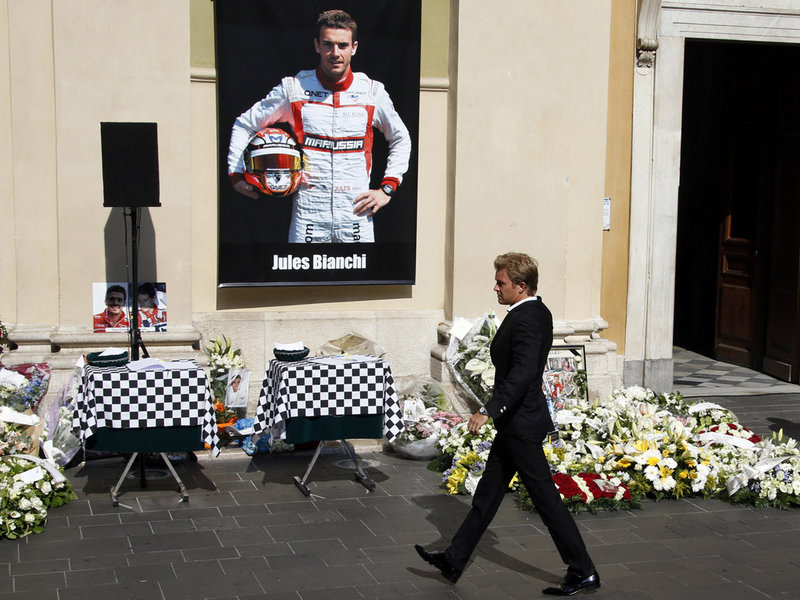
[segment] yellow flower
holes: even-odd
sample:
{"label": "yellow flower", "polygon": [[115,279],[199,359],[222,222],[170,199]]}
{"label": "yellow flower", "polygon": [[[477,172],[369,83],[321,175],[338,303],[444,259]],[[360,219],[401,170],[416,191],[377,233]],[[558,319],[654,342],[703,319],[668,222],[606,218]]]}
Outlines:
{"label": "yellow flower", "polygon": [[698,478],[698,474],[697,473],[695,470],[693,470],[689,472],[689,478],[692,479],[696,479]]}
{"label": "yellow flower", "polygon": [[515,473],[510,482],[508,488],[513,489],[518,482],[519,480],[518,473]]}
{"label": "yellow flower", "polygon": [[638,440],[632,444],[637,451],[641,452],[645,452],[648,448],[648,444],[647,440]]}
{"label": "yellow flower", "polygon": [[627,456],[622,458],[617,461],[617,465],[622,468],[628,468],[631,464],[630,460]]}
{"label": "yellow flower", "polygon": [[650,456],[652,457],[648,458],[647,464],[651,466],[656,465],[658,464],[659,460],[659,458],[654,456]]}
{"label": "yellow flower", "polygon": [[464,460],[467,462],[472,463],[476,462],[479,458],[479,457],[476,452],[471,450],[465,456]]}
{"label": "yellow flower", "polygon": [[696,461],[690,459],[686,461],[687,466],[692,467],[696,466]]}
{"label": "yellow flower", "polygon": [[663,465],[659,467],[659,473],[663,481],[664,478],[665,479],[671,475],[674,471]]}
{"label": "yellow flower", "polygon": [[681,479],[685,479],[687,478],[689,474],[687,470],[683,470],[679,472],[679,476]]}
{"label": "yellow flower", "polygon": [[596,459],[598,463],[602,463],[605,462],[605,456],[601,455]]}
{"label": "yellow flower", "polygon": [[449,494],[453,495],[458,494],[458,487],[466,480],[467,470],[463,468],[458,468],[451,471],[451,473],[445,485]]}

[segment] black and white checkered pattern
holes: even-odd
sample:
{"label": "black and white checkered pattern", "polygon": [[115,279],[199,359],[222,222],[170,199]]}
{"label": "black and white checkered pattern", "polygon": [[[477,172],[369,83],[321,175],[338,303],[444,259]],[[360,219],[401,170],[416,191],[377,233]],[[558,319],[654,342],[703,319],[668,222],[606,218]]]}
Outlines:
{"label": "black and white checkered pattern", "polygon": [[272,359],[269,364],[262,386],[254,422],[255,433],[268,433],[292,417],[306,417],[384,414],[384,434],[388,440],[394,439],[403,429],[402,415],[389,365],[380,360],[368,362],[357,362],[334,365],[319,363],[310,359],[294,362],[284,362]]}
{"label": "black and white checkered pattern", "polygon": [[197,368],[132,371],[125,367],[109,367],[85,366],[78,392],[72,425],[79,430],[82,442],[93,435],[99,426],[117,429],[136,429],[203,425],[203,441],[210,446],[215,456],[219,454],[219,441],[208,379],[198,363]]}

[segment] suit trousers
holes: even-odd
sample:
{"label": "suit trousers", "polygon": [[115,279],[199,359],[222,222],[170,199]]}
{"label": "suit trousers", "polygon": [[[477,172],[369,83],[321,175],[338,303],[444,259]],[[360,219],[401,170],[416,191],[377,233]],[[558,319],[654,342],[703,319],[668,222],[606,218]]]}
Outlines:
{"label": "suit trousers", "polygon": [[520,478],[526,487],[537,510],[569,572],[585,576],[595,570],[577,526],[554,484],[549,466],[542,448],[541,436],[523,435],[505,435],[498,433],[491,448],[484,473],[476,489],[470,510],[445,553],[448,561],[455,568],[463,570],[483,534],[493,519],[508,489],[509,484],[515,472],[519,473]]}

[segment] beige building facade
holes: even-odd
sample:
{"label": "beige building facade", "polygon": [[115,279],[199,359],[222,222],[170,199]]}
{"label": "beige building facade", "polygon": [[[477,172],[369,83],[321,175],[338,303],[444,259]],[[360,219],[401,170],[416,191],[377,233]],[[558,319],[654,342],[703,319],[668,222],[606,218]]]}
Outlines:
{"label": "beige building facade", "polygon": [[[54,385],[63,382],[80,354],[111,346],[127,347],[126,334],[91,333],[91,282],[127,280],[124,209],[103,208],[100,122],[154,122],[158,123],[161,207],[144,209],[140,280],[168,282],[169,332],[143,334],[151,356],[202,358],[201,344],[221,333],[233,339],[252,372],[251,403],[274,343],[300,340],[313,349],[348,332],[360,333],[383,347],[395,375],[443,375],[439,331],[454,317],[476,317],[496,307],[491,259],[508,250],[528,252],[541,262],[540,293],[554,314],[556,343],[581,343],[586,349],[591,397],[603,397],[622,383],[643,383],[664,391],[671,383],[671,295],[674,291],[674,213],[679,172],[682,40],[691,35],[740,35],[730,19],[763,20],[764,11],[793,25],[800,16],[790,1],[773,0],[762,12],[742,8],[748,2],[670,2],[622,0],[504,0],[490,5],[476,0],[423,0],[416,284],[408,285],[260,288],[217,288],[217,142],[212,0],[142,0],[134,4],[105,0],[0,0],[0,217],[4,242],[0,260],[0,320],[9,327],[12,349],[1,356],[5,362],[49,361],[55,369]],[[683,14],[701,15],[708,29],[682,29]],[[604,219],[604,198],[610,199],[610,211]]]}

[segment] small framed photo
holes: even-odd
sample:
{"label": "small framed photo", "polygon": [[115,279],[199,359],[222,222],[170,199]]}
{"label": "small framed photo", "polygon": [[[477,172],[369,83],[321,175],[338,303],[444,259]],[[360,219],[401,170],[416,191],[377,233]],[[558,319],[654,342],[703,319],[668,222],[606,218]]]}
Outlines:
{"label": "small framed photo", "polygon": [[543,390],[552,414],[559,410],[575,406],[580,398],[580,389],[581,379],[585,377],[585,347],[581,345],[566,345],[562,346],[554,346],[549,353],[543,377]]}
{"label": "small framed photo", "polygon": [[[131,284],[126,282],[94,282],[92,286],[93,316],[93,332],[129,331],[130,323],[130,317],[133,302]],[[167,331],[167,315],[166,282],[142,282],[137,287],[137,300],[139,316],[138,326],[141,331]]]}
{"label": "small framed photo", "polygon": [[228,371],[227,385],[224,405],[229,408],[243,408],[247,406],[250,374],[250,370],[238,369],[232,369]]}

